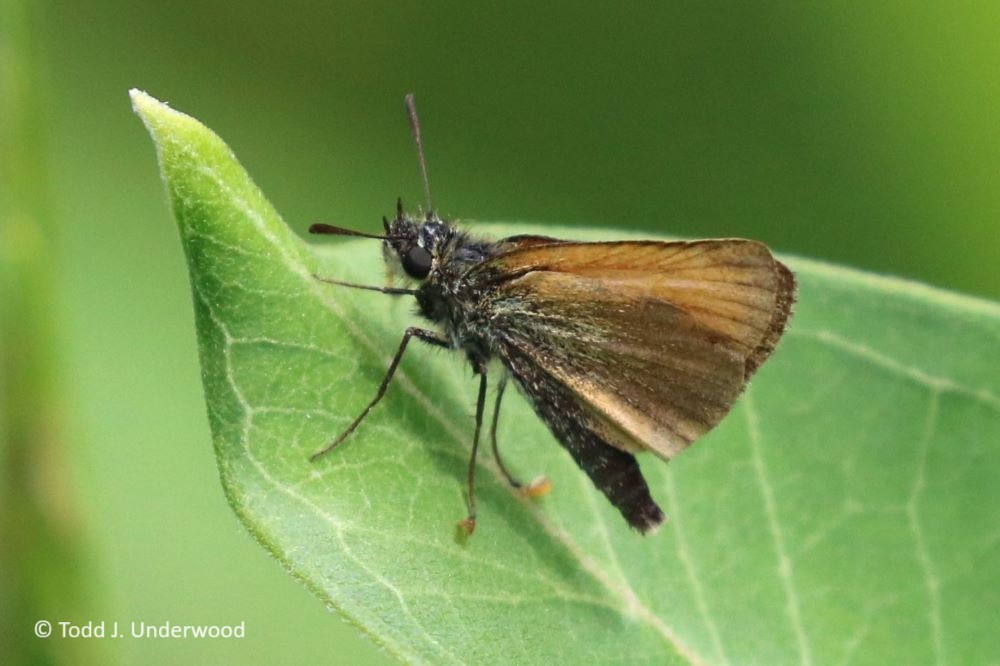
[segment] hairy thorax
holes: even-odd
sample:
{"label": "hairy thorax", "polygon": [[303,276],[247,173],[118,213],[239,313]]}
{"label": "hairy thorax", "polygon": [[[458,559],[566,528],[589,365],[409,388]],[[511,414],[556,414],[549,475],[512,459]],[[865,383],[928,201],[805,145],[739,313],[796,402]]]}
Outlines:
{"label": "hairy thorax", "polygon": [[490,313],[483,308],[483,302],[465,288],[463,281],[455,272],[464,272],[463,265],[452,263],[447,274],[436,274],[421,285],[416,296],[419,312],[422,316],[439,325],[453,348],[465,351],[472,365],[478,368],[484,366],[494,354],[488,333]]}

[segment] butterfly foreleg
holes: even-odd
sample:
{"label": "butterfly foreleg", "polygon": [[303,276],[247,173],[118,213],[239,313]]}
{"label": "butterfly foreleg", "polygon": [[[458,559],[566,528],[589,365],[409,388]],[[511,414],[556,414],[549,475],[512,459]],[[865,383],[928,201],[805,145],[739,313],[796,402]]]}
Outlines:
{"label": "butterfly foreleg", "polygon": [[314,461],[334,449],[340,444],[353,432],[369,413],[374,406],[382,399],[393,377],[411,338],[415,337],[426,343],[436,346],[450,348],[449,342],[441,338],[434,332],[416,327],[410,327],[405,331],[404,335],[374,398],[354,421],[336,438],[325,447],[311,456],[310,460]]}

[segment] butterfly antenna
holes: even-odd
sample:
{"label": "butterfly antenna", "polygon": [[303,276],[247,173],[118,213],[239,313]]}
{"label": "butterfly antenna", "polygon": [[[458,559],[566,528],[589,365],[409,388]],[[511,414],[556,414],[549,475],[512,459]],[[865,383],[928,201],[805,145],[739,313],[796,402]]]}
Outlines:
{"label": "butterfly antenna", "polygon": [[388,232],[388,226],[386,226],[387,232],[385,235],[376,235],[323,223],[314,223],[309,228],[309,233],[329,235],[350,236],[368,238],[382,240],[392,240],[393,238]]}
{"label": "butterfly antenna", "polygon": [[405,96],[405,102],[412,133],[417,150],[420,166],[422,172],[426,203],[429,215],[433,210],[428,175],[421,139],[420,127],[414,100],[414,96],[412,93]]}

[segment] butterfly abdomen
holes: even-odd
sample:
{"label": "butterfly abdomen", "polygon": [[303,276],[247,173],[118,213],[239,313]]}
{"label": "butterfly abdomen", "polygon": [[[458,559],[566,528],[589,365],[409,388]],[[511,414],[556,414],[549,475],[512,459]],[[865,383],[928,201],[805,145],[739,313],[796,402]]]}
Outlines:
{"label": "butterfly abdomen", "polygon": [[500,348],[500,357],[510,371],[522,393],[526,396],[536,412],[581,469],[585,471],[595,485],[621,513],[631,527],[642,533],[652,532],[666,520],[663,512],[652,498],[647,484],[633,455],[612,446],[586,425],[587,418],[579,403],[563,385],[515,348],[505,345]]}

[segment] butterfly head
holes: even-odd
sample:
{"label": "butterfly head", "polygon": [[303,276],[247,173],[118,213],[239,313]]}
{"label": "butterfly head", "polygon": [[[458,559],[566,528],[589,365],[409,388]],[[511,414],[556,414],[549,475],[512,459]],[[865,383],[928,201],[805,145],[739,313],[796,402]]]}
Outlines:
{"label": "butterfly head", "polygon": [[397,203],[397,217],[391,221],[383,219],[385,234],[383,253],[386,263],[394,274],[421,281],[426,279],[438,266],[445,247],[454,234],[453,228],[432,212],[428,212],[424,218],[413,218],[403,212],[401,203]]}

